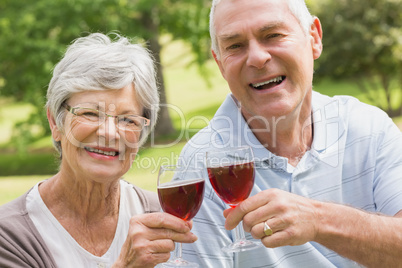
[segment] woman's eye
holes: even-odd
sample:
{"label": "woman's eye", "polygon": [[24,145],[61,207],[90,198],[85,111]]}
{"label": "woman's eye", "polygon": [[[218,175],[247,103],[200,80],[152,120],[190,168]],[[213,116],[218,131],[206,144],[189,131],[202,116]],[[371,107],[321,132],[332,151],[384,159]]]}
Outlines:
{"label": "woman's eye", "polygon": [[77,116],[92,117],[99,117],[99,111],[90,109],[81,108],[81,109],[76,110],[75,112]]}
{"label": "woman's eye", "polygon": [[83,116],[98,117],[99,116],[98,113],[94,112],[86,112],[82,114]]}
{"label": "woman's eye", "polygon": [[135,125],[135,126],[139,125],[139,124],[138,120],[136,120],[130,117],[122,117],[121,119],[120,117],[120,122],[128,125]]}

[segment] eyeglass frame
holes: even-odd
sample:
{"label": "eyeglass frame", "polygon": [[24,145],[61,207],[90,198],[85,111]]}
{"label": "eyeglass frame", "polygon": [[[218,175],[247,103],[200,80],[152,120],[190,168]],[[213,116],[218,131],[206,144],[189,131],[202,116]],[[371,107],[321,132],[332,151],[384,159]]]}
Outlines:
{"label": "eyeglass frame", "polygon": [[[76,116],[79,117],[74,111],[76,109],[86,109],[98,112],[100,116],[100,114],[104,114],[104,120],[103,121],[99,120],[98,126],[99,126],[106,122],[106,117],[113,118],[114,122],[117,128],[120,129],[119,125],[120,124],[116,123],[116,119],[123,115],[113,115],[107,114],[107,113],[96,109],[84,107],[73,107],[69,105],[65,102],[63,102],[62,105],[67,111]],[[126,131],[135,132],[141,132],[144,128],[145,127],[150,126],[150,119],[138,115],[128,114],[128,116],[131,116],[142,119],[144,123],[142,124],[141,125],[141,129],[137,130],[132,130],[122,129],[122,130]],[[94,126],[97,124],[93,124]]]}

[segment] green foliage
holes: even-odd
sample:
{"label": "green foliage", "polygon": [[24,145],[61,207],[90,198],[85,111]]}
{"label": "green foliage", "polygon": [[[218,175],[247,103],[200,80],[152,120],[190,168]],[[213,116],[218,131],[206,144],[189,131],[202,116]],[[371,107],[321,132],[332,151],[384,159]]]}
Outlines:
{"label": "green foliage", "polygon": [[[53,66],[58,62],[66,48],[73,40],[90,32],[100,32],[107,33],[116,31],[126,36],[147,40],[150,48],[159,61],[160,46],[158,43],[160,34],[168,33],[175,38],[187,40],[194,46],[194,50],[198,55],[196,63],[202,64],[206,60],[207,42],[207,19],[208,1],[204,0],[62,0],[42,0],[28,1],[0,0],[0,62],[0,96],[12,96],[18,100],[28,101],[35,106],[37,111],[25,124],[21,124],[21,128],[15,137],[29,139],[25,143],[49,133],[45,114],[41,112],[45,103],[45,93],[50,79]],[[43,128],[35,133],[31,132],[31,123],[36,128]],[[161,80],[161,94],[164,95],[163,80]]]}
{"label": "green foliage", "polygon": [[0,176],[8,176],[17,174],[20,175],[26,175],[49,174],[55,174],[58,168],[58,164],[54,153],[38,153],[22,155],[20,154],[12,154],[2,153],[0,156]]}
{"label": "green foliage", "polygon": [[[201,65],[211,57],[210,50],[209,25],[209,12],[211,1],[209,0],[177,1],[179,0],[171,1],[165,1],[164,7],[171,6],[164,11],[171,14],[161,17],[161,24],[163,27],[164,32],[172,34],[175,39],[185,40],[190,44],[192,49],[196,56],[194,61]],[[172,2],[169,5],[168,2]]]}
{"label": "green foliage", "polygon": [[[323,40],[324,50],[316,73],[317,77],[330,77],[334,79],[348,79],[358,84],[359,87],[374,104],[382,108],[392,116],[402,114],[402,104],[400,96],[402,89],[402,79],[400,79],[402,72],[402,0],[339,0],[337,1],[326,1],[318,5],[317,14],[323,24]],[[397,102],[392,103],[393,96],[397,98]]]}

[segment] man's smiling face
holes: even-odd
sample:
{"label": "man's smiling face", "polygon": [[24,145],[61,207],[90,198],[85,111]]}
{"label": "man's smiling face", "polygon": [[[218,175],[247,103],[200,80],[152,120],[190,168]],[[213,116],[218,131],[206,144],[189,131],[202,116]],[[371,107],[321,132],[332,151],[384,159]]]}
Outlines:
{"label": "man's smiling face", "polygon": [[311,92],[314,60],[319,57],[321,50],[321,38],[314,38],[317,34],[314,23],[309,33],[304,32],[298,21],[290,11],[285,1],[277,0],[255,0],[251,1],[245,0],[229,1],[223,0],[217,5],[214,17],[216,34],[220,57],[215,59],[234,96],[241,102],[243,115],[247,118],[254,116],[261,116],[265,118],[284,116],[288,115],[302,106],[307,94]]}

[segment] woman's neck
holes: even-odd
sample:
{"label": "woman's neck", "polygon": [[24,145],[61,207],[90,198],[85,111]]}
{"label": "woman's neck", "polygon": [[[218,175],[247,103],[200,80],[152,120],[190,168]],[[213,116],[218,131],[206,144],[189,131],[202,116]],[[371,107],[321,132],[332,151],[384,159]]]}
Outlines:
{"label": "woman's neck", "polygon": [[101,184],[84,180],[80,181],[71,178],[65,179],[61,171],[55,176],[39,185],[39,192],[45,204],[53,215],[63,227],[80,246],[95,256],[102,256],[108,251],[113,241],[117,229],[119,214],[120,190],[120,185],[119,180],[112,184]]}
{"label": "woman's neck", "polygon": [[42,198],[46,205],[57,219],[57,216],[73,218],[86,219],[89,221],[96,221],[106,216],[118,215],[120,195],[120,185],[118,180],[111,183],[101,183],[71,176],[66,176],[66,174],[61,171],[55,175],[55,176],[41,184],[39,187],[39,191]]}

